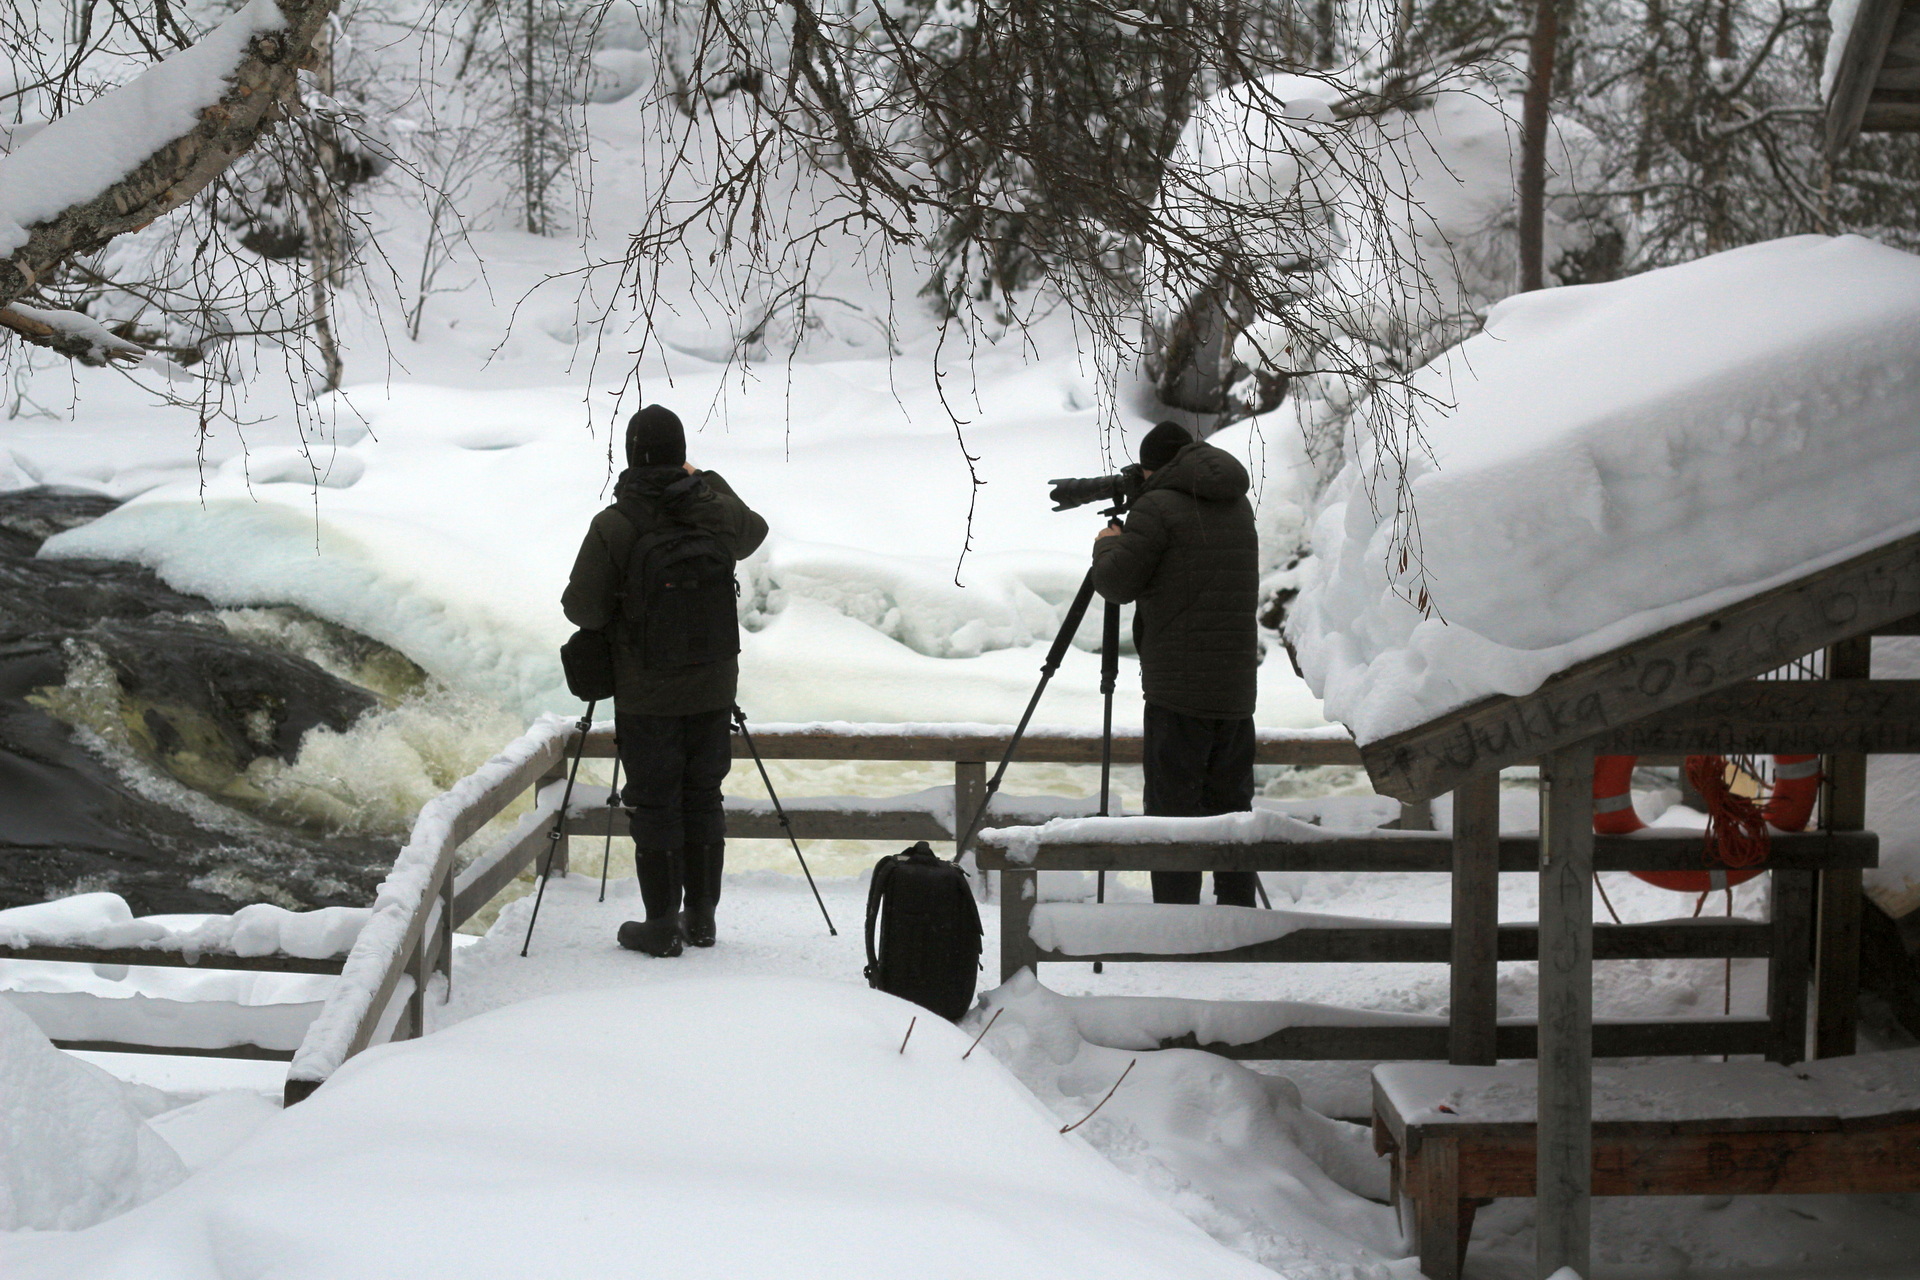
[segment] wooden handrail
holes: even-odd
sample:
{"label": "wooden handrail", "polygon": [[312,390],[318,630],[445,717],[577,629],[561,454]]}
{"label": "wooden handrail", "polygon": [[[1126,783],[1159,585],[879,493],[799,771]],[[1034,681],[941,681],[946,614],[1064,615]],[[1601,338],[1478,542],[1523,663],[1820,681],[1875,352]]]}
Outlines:
{"label": "wooden handrail", "polygon": [[[770,723],[750,726],[761,755],[769,759],[858,760],[995,763],[1000,759],[1012,731],[1009,725],[797,725]],[[1257,730],[1255,763],[1274,765],[1359,765],[1361,753],[1343,729]],[[1097,730],[1075,731],[1051,729],[1024,735],[1013,759],[1024,762],[1096,764],[1101,760],[1100,736]],[[1137,765],[1142,759],[1142,739],[1138,730],[1118,730],[1113,736],[1113,761]],[[586,756],[609,759],[614,753],[613,732],[597,727],[587,738]],[[745,742],[736,736],[733,743],[734,758],[748,758]]]}

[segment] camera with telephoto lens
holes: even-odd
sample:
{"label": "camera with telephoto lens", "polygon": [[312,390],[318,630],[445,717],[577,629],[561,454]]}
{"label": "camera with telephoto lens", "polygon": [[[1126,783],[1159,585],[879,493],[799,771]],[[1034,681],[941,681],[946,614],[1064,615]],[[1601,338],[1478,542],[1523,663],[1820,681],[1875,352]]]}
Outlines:
{"label": "camera with telephoto lens", "polygon": [[1051,480],[1050,499],[1056,504],[1052,510],[1065,511],[1096,502],[1106,502],[1117,510],[1123,510],[1141,491],[1145,478],[1143,470],[1138,464],[1132,464],[1113,475],[1084,478],[1065,478]]}

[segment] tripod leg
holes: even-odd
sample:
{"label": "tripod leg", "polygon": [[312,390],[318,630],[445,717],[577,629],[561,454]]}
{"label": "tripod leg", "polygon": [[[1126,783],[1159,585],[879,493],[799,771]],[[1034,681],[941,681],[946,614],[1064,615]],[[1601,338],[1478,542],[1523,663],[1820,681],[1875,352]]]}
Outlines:
{"label": "tripod leg", "polygon": [[619,783],[621,764],[618,752],[618,737],[616,731],[614,767],[608,805],[608,827],[605,844],[603,848],[603,861],[601,881],[598,901],[604,903],[608,879],[614,813],[621,808]]}
{"label": "tripod leg", "polygon": [[[1103,698],[1103,722],[1099,808],[1099,816],[1109,816],[1112,756],[1112,732],[1114,696],[1117,683],[1120,606],[1110,601],[1104,604],[1102,635],[1101,691]],[[1099,871],[1096,882],[1096,903],[1105,903],[1105,871]],[[1096,961],[1092,967],[1096,974],[1103,972],[1103,963]]]}
{"label": "tripod leg", "polygon": [[1042,668],[1041,676],[993,774],[988,781],[980,804],[966,830],[960,833],[955,845],[957,861],[976,835],[1000,786],[1015,751],[1024,734],[1045,689],[1064,658],[1065,652],[1078,631],[1094,592],[1093,572],[1090,568],[1068,609],[1061,628],[1050,647]]}
{"label": "tripod leg", "polygon": [[549,849],[537,889],[536,896],[521,954],[522,959],[527,956],[544,893],[544,889],[564,835],[567,815],[574,787],[584,754],[588,732],[591,728],[593,711],[598,702],[589,702],[586,710],[575,726],[579,741],[553,827],[549,833]]}
{"label": "tripod leg", "polygon": [[789,822],[748,728],[744,711],[736,705],[733,709],[734,722],[749,748],[770,798],[781,826],[787,835],[829,930],[830,936],[838,935]]}

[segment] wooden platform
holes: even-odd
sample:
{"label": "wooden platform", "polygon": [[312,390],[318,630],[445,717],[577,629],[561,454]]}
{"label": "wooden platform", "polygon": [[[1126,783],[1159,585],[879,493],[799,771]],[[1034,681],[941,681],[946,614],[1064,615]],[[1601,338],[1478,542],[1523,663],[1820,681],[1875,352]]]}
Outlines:
{"label": "wooden platform", "polygon": [[[1909,1105],[1920,1088],[1920,1049],[1818,1063],[1800,1070],[1759,1063],[1684,1063],[1657,1067],[1596,1069],[1591,1194],[1601,1196],[1681,1195],[1876,1194],[1920,1191],[1920,1106]],[[1492,1199],[1535,1196],[1537,1159],[1531,1063],[1516,1068],[1391,1065],[1374,1069],[1374,1148],[1393,1160],[1393,1186],[1412,1204],[1420,1266],[1429,1280],[1458,1280],[1477,1208]],[[1875,1060],[1876,1074],[1889,1081],[1905,1076],[1912,1085],[1874,1091],[1846,1078],[1854,1064]]]}

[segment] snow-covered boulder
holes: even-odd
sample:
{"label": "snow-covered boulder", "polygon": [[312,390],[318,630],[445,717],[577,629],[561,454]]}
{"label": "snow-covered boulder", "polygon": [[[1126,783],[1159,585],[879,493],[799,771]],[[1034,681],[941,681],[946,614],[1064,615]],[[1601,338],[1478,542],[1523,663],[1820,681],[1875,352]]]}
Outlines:
{"label": "snow-covered boulder", "polygon": [[149,1126],[121,1083],[100,1069],[56,1049],[31,1020],[0,999],[0,1231],[66,1231],[92,1226],[149,1200],[177,1184],[187,1171],[171,1146]]}

